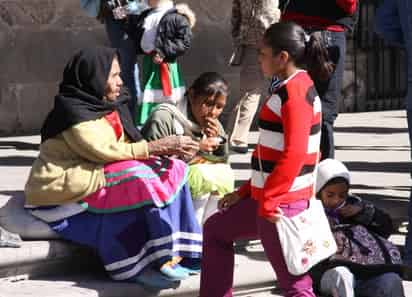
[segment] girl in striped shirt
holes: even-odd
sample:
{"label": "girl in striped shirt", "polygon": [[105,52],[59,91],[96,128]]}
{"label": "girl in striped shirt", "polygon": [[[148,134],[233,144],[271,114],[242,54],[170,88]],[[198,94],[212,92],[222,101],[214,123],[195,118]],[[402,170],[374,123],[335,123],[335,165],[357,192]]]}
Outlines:
{"label": "girl in striped shirt", "polygon": [[[317,36],[308,36],[300,26],[294,23],[278,23],[272,25],[265,33],[259,55],[259,63],[263,74],[269,78],[275,76],[281,79],[281,83],[271,90],[271,94],[260,111],[259,118],[260,138],[251,159],[252,177],[236,191],[225,196],[219,203],[220,212],[211,217],[204,226],[204,235],[200,297],[232,297],[234,256],[233,241],[240,239],[260,238],[268,259],[276,273],[279,285],[284,295],[288,297],[313,297],[312,280],[308,274],[297,276],[292,275],[288,272],[279,241],[275,223],[281,215],[289,217],[296,215],[308,207],[308,200],[313,196],[314,178],[314,171],[319,155],[321,112],[320,100],[315,89],[311,76],[328,76],[333,70],[333,66],[329,61],[327,51],[321,44]],[[304,64],[308,70],[303,69]]]}

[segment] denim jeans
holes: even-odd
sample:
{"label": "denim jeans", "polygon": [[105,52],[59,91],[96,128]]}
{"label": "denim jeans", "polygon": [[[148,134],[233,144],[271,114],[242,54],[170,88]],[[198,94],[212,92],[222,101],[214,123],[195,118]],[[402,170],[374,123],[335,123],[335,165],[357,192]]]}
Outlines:
{"label": "denim jeans", "polygon": [[356,296],[369,297],[405,297],[405,295],[402,280],[398,274],[394,273],[384,273],[375,277],[363,280],[359,279],[355,279],[355,277],[347,267],[339,266],[334,268],[327,270],[322,277],[321,284],[321,291],[325,294],[332,295],[332,291],[335,290],[339,297],[352,297]]}
{"label": "denim jeans", "polygon": [[[412,2],[409,0],[386,0],[384,4],[383,8],[387,9],[385,17],[385,20],[377,20],[377,27],[381,27],[381,32],[384,38],[388,35],[388,41],[395,40],[397,36],[402,36],[404,40],[401,40],[407,51],[408,63],[408,91],[406,101],[406,105],[408,128],[410,143],[412,145]],[[405,253],[405,262],[410,265],[412,265],[412,192],[411,192],[408,212],[409,218],[409,223],[408,232],[406,240]],[[393,31],[398,27],[401,29],[400,35]],[[391,24],[390,28],[386,27],[384,21]],[[398,20],[394,19],[398,17]],[[398,21],[398,26],[396,24]]]}
{"label": "denim jeans", "polygon": [[120,55],[121,72],[121,76],[126,86],[129,90],[131,95],[131,100],[129,103],[129,107],[134,117],[136,110],[137,102],[140,97],[141,92],[139,78],[139,71],[137,63],[137,46],[136,42],[128,38],[122,30],[120,23],[118,21],[114,20],[112,16],[109,16],[105,18],[106,30],[110,41],[113,48],[118,48]]}
{"label": "denim jeans", "polygon": [[322,159],[330,158],[334,158],[334,141],[333,128],[334,122],[337,116],[337,109],[338,103],[341,97],[346,50],[346,36],[344,32],[321,31],[322,40],[321,40],[328,51],[331,59],[335,65],[335,70],[329,80],[325,81],[321,81],[314,77],[313,78],[318,93],[322,103],[322,120],[321,143],[321,148]]}

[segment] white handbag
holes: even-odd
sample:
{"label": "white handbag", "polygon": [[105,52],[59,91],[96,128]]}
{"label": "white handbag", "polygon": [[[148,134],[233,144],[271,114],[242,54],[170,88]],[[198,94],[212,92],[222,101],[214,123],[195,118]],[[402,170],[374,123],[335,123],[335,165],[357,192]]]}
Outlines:
{"label": "white handbag", "polygon": [[337,250],[337,246],[333,235],[321,201],[315,198],[309,199],[309,208],[303,211],[297,215],[289,218],[282,215],[276,224],[280,243],[285,261],[289,272],[293,275],[301,275],[305,273],[313,266],[335,254]]}
{"label": "white handbag", "polygon": [[[307,272],[315,265],[331,256],[337,252],[337,246],[321,201],[313,197],[309,201],[309,207],[297,215],[292,217],[281,216],[276,224],[279,239],[286,265],[289,272],[293,275],[301,275]],[[315,188],[317,172],[317,164],[314,173],[313,192],[315,196]],[[262,167],[259,146],[258,148],[259,170],[262,172]],[[319,160],[319,153],[317,158]]]}

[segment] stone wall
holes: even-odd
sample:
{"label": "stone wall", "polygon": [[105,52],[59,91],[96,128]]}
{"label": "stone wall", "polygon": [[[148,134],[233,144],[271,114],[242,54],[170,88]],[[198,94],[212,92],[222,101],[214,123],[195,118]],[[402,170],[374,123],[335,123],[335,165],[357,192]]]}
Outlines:
{"label": "stone wall", "polygon": [[[48,111],[52,106],[53,100],[65,63],[72,54],[81,47],[92,44],[108,44],[103,26],[93,19],[86,16],[79,7],[79,0],[1,0],[0,6],[0,135],[4,135],[28,133],[37,133]],[[227,61],[231,51],[231,44],[229,32],[230,7],[231,1],[210,0],[206,1],[191,1],[186,1],[190,5],[197,15],[198,21],[194,31],[193,47],[190,51],[182,60],[183,69],[188,83],[202,71],[217,71],[223,73],[231,83],[234,90],[238,89],[239,80],[237,70],[227,67]],[[236,98],[238,94],[233,90],[231,98]]]}
{"label": "stone wall", "polygon": [[[11,135],[33,133],[38,133],[45,116],[52,106],[54,96],[66,61],[78,49],[91,44],[108,44],[104,26],[84,14],[79,5],[80,0],[0,0],[0,135]],[[180,60],[188,85],[199,74],[204,71],[218,71],[228,79],[232,87],[228,105],[226,110],[230,110],[234,103],[239,97],[239,69],[226,66],[231,52],[230,23],[231,1],[211,0],[206,1],[192,0],[178,0],[188,3],[197,15],[197,24],[194,30],[193,48]],[[340,111],[359,111],[366,110],[366,91],[365,54],[358,51],[358,75],[355,83],[353,56],[353,42],[349,39],[343,87],[343,97],[339,104]],[[228,116],[226,111],[223,115],[223,120]]]}

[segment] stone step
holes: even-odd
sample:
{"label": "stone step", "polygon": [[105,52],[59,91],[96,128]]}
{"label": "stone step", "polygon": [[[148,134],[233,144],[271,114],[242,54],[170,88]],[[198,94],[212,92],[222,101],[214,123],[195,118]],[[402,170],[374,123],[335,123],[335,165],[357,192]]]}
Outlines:
{"label": "stone step", "polygon": [[53,240],[49,241],[23,241],[21,248],[8,248],[2,247],[0,250],[0,278],[10,280],[32,277],[39,277],[47,275],[56,275],[57,273],[63,275],[66,273],[77,272],[97,266],[97,259],[91,250],[77,245],[68,243],[60,240]]}
{"label": "stone step", "polygon": [[[60,269],[54,271],[54,276],[42,277],[38,277],[34,279],[28,279],[27,277],[13,278],[4,278],[0,280],[0,297],[7,297],[108,297],[170,297],[174,296],[183,297],[194,297],[198,296],[199,283],[199,276],[193,276],[182,282],[179,288],[160,291],[149,291],[136,284],[111,281],[102,272],[70,274],[63,276],[62,269],[65,266],[60,265]],[[234,296],[239,297],[278,297],[282,296],[278,288],[273,271],[266,259],[260,245],[256,244],[242,249],[238,249],[235,259],[235,267]],[[405,296],[412,296],[412,282],[404,282]]]}
{"label": "stone step", "polygon": [[[74,278],[70,278],[60,279],[56,278],[44,280],[39,280],[21,281],[12,283],[10,282],[0,281],[0,289],[2,297],[69,297],[152,297],[156,296],[163,297],[170,296],[187,297],[194,297],[198,296],[198,281],[189,280],[182,284],[180,288],[160,291],[148,291],[135,284],[112,282],[94,277],[89,275],[81,275]],[[280,297],[279,291],[272,286],[273,282],[269,283],[255,283],[249,286],[248,285],[240,286],[236,285],[234,292],[234,296],[243,297]]]}
{"label": "stone step", "polygon": [[[49,270],[49,276],[42,278],[38,276],[32,279],[20,274],[27,271],[19,270],[20,277],[7,278],[0,280],[0,297],[30,296],[53,297],[67,296],[74,297],[137,297],[165,296],[193,297],[198,295],[198,292],[200,280],[200,276],[193,276],[182,282],[178,288],[174,289],[163,290],[159,292],[149,291],[136,284],[130,283],[115,282],[108,279],[102,271],[90,273],[76,274],[62,274],[60,269],[56,266],[53,271]],[[235,279],[234,284],[235,292],[235,296],[278,296],[275,286],[275,277],[272,269],[267,261],[262,248],[258,241],[250,243],[236,248],[235,267]],[[50,259],[57,259],[64,254],[57,251],[64,251],[63,245],[56,245],[52,254],[56,255]],[[44,262],[38,262],[38,267],[42,268],[44,273],[47,269]],[[43,253],[36,256],[43,259],[47,256]],[[62,262],[60,262],[60,268],[64,267]],[[32,251],[37,250],[32,246]],[[17,257],[15,251],[13,257]]]}
{"label": "stone step", "polygon": [[[403,245],[404,235],[404,227],[401,223],[406,221],[410,188],[409,163],[410,155],[404,111],[392,111],[390,112],[346,114],[338,117],[336,131],[337,158],[345,162],[352,171],[353,192],[360,195],[364,198],[373,201],[380,207],[388,211],[395,220],[397,226],[402,226],[392,239],[399,245]],[[0,286],[0,297],[9,297],[31,296],[35,297],[62,296],[123,296],[196,296],[199,285],[199,277],[193,277],[183,282],[177,290],[163,290],[160,294],[149,293],[136,285],[110,281],[105,275],[90,272],[90,261],[94,262],[95,257],[90,257],[89,251],[83,250],[79,247],[58,241],[25,242],[20,249],[0,248]],[[0,174],[2,181],[0,185],[0,197],[14,195],[16,191],[21,193],[31,165],[37,153],[38,136],[2,138],[0,142]],[[263,252],[250,251],[239,251],[236,257],[235,280],[235,296],[251,296],[255,297],[280,296],[279,291],[275,291],[275,295],[270,295],[274,284],[274,274],[270,266],[263,257]],[[246,180],[250,174],[249,166],[250,156],[250,154],[231,156],[237,180]],[[405,282],[406,296],[412,296],[412,282]],[[250,143],[256,143],[258,133],[251,133]],[[8,207],[0,216],[4,215],[14,216]],[[82,268],[85,274],[72,273]],[[0,208],[4,207],[0,198]],[[34,226],[29,221],[26,226]]]}

